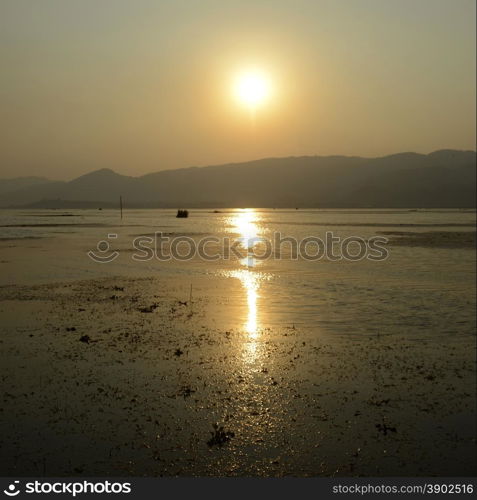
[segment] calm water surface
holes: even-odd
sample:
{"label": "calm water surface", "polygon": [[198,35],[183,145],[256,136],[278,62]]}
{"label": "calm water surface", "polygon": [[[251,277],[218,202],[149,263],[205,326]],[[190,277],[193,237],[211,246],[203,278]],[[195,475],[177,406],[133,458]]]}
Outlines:
{"label": "calm water surface", "polygon": [[[257,238],[273,238],[276,233],[302,241],[306,237],[324,237],[328,230],[338,237],[358,236],[366,240],[384,231],[475,231],[475,211],[440,210],[297,210],[224,209],[218,213],[208,210],[192,210],[188,219],[176,219],[174,210],[125,210],[122,221],[117,210],[0,210],[1,248],[8,254],[2,262],[2,284],[41,283],[119,275],[136,276],[152,276],[203,277],[205,286],[210,283],[208,294],[218,302],[230,282],[230,295],[220,311],[223,316],[229,314],[231,323],[255,336],[268,327],[281,326],[313,328],[325,335],[356,337],[367,335],[399,335],[416,340],[445,338],[453,341],[468,340],[475,332],[475,253],[472,249],[390,246],[388,259],[377,262],[366,259],[355,261],[321,259],[312,261],[291,258],[289,247],[283,245],[281,257],[264,260],[246,258],[247,247],[263,248]],[[219,253],[221,258],[209,262],[196,256],[186,261],[157,261],[138,262],[133,259],[133,239],[140,235],[152,236],[157,231],[169,237],[188,237],[197,242],[206,237],[228,238],[239,242],[238,247],[245,257],[224,259],[223,244],[212,243],[207,247],[210,254]],[[119,257],[109,264],[94,263],[86,254],[102,240],[109,241],[112,250],[119,250]],[[117,238],[108,238],[108,234],[118,234]]]}

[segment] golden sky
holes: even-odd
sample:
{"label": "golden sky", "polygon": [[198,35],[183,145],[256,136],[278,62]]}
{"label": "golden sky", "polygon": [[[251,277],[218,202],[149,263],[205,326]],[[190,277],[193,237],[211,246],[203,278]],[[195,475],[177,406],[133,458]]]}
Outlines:
{"label": "golden sky", "polygon": [[[341,154],[375,156],[404,151],[429,152],[441,148],[475,149],[475,0],[159,0],[40,0],[0,0],[0,56],[2,83],[0,90],[0,177],[41,175],[66,180],[104,166],[129,176],[165,169],[243,161],[264,157]],[[252,113],[233,95],[237,77],[252,68],[267,75],[271,90],[267,100]]]}

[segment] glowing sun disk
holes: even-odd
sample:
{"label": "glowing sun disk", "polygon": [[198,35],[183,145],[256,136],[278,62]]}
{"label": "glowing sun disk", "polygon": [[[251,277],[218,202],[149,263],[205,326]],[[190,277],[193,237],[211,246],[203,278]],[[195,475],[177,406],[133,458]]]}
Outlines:
{"label": "glowing sun disk", "polygon": [[268,98],[270,94],[270,85],[266,76],[259,72],[249,72],[240,75],[236,80],[235,89],[235,93],[237,98],[241,103],[246,105],[251,108],[255,108],[265,102]]}

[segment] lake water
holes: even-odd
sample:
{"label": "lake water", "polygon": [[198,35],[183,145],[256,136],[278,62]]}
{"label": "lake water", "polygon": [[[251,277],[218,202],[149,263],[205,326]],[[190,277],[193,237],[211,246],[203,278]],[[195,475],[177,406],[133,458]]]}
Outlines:
{"label": "lake water", "polygon": [[[6,475],[97,476],[145,475],[156,476],[286,476],[471,476],[475,468],[475,251],[469,244],[468,234],[474,230],[475,211],[303,210],[192,210],[188,218],[177,220],[175,210],[125,210],[121,221],[117,210],[29,211],[0,211],[0,303],[3,377],[6,393],[0,426],[3,469]],[[329,255],[316,260],[293,255],[291,242],[278,251],[275,235],[295,240],[299,250],[309,240],[311,252],[320,250],[318,237],[325,242],[327,232],[340,241]],[[160,231],[165,258],[174,249],[181,254],[202,245],[212,260],[193,252],[189,259],[158,260],[152,250]],[[385,246],[386,256],[370,244],[384,232],[413,233]],[[222,447],[210,442],[218,425],[234,436]],[[259,259],[270,240],[272,249],[268,259]],[[344,240],[354,236],[345,259]]]}
{"label": "lake water", "polygon": [[[307,237],[325,239],[328,231],[336,238],[358,237],[366,242],[386,231],[424,232],[437,231],[474,231],[476,211],[442,210],[275,210],[245,209],[213,211],[209,210],[192,210],[188,219],[177,219],[173,210],[125,210],[121,221],[118,210],[0,210],[0,252],[1,285],[50,283],[112,276],[176,278],[184,289],[181,293],[186,299],[190,294],[188,283],[201,283],[202,292],[211,298],[210,314],[230,326],[252,332],[269,327],[280,326],[309,328],[334,337],[356,338],[364,336],[391,335],[416,340],[445,338],[450,341],[468,341],[475,333],[475,250],[468,248],[447,248],[427,246],[385,246],[388,258],[380,260],[363,259],[293,258],[291,245],[284,244],[279,257],[274,244],[277,233],[284,237],[293,237],[299,246]],[[203,259],[195,253],[190,259],[136,260],[148,252],[134,249],[134,239],[140,236],[151,238],[158,231],[167,239],[164,249],[170,251],[173,238],[183,238],[175,249],[184,256],[192,245],[209,238],[204,247],[208,255],[217,255],[218,259]],[[102,257],[118,252],[117,258],[107,263],[96,262],[86,255],[91,250]],[[272,242],[272,251],[269,259],[250,257],[249,248],[261,255],[267,249],[264,240]],[[225,256],[224,241],[236,246],[239,255]],[[104,252],[96,248],[99,241],[106,241],[110,248]],[[350,253],[360,252],[359,243],[349,246]],[[146,238],[141,247],[153,249],[153,245]],[[313,253],[319,249],[311,244],[307,248]]]}

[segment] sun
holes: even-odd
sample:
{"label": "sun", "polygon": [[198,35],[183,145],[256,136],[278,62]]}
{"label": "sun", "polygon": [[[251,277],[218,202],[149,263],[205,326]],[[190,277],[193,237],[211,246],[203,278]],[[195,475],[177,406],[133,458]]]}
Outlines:
{"label": "sun", "polygon": [[265,103],[270,98],[271,88],[269,80],[266,74],[260,71],[255,70],[245,72],[238,75],[235,81],[234,89],[237,100],[242,104],[253,110]]}

